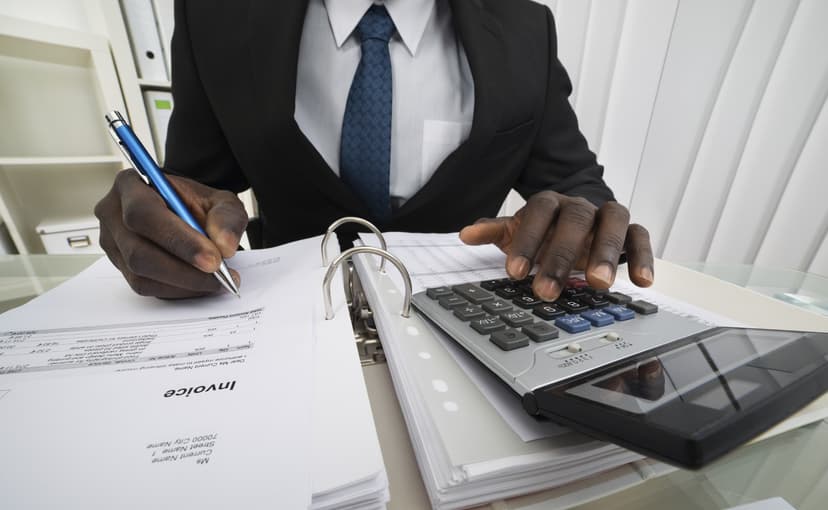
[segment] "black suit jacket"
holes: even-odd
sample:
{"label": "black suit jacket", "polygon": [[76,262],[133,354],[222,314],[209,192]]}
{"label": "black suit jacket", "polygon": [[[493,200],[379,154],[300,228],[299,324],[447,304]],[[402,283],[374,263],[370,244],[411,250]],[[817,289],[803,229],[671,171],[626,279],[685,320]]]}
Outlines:
{"label": "black suit jacket", "polygon": [[[299,129],[294,119],[294,108],[298,52],[307,0],[178,0],[176,4],[172,83],[175,105],[168,131],[165,169],[170,173],[188,176],[210,185],[239,192],[251,186],[259,202],[265,247],[321,233],[334,220],[345,215],[368,216],[367,208],[338,178]],[[548,8],[527,0],[449,0],[455,29],[467,55],[475,84],[475,106],[470,137],[441,164],[425,186],[394,213],[389,224],[379,226],[384,230],[453,232],[481,217],[493,216],[512,187],[526,197],[544,189],[587,198],[597,205],[614,198],[602,179],[602,170],[580,132],[568,99],[572,85],[559,61],[553,17]],[[331,76],[332,81],[351,77]]]}

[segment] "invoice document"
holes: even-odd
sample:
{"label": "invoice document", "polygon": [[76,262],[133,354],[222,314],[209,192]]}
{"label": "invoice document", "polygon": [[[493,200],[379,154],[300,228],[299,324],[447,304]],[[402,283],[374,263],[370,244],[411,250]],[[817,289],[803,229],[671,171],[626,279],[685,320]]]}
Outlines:
{"label": "invoice document", "polygon": [[313,337],[312,312],[320,293],[302,284],[300,268],[307,266],[307,246],[288,245],[277,248],[239,254],[228,263],[242,274],[241,300],[227,293],[207,298],[173,301],[136,296],[108,260],[102,259],[76,278],[20,308],[0,316],[0,508],[308,508],[311,495],[309,455],[312,385],[307,372],[312,362]]}

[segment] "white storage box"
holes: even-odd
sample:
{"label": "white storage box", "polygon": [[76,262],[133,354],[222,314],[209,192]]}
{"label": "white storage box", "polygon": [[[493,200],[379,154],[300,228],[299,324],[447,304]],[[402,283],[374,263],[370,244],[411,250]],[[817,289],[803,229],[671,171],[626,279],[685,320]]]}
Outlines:
{"label": "white storage box", "polygon": [[96,218],[84,218],[71,220],[45,220],[36,227],[38,233],[48,254],[60,254],[97,253],[104,254],[99,245],[99,227]]}

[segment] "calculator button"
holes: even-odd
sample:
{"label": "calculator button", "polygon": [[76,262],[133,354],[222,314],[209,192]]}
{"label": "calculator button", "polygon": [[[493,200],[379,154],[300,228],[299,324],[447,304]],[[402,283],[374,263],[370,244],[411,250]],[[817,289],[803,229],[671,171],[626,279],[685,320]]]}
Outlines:
{"label": "calculator button", "polygon": [[532,288],[531,284],[521,284],[517,286],[517,288],[521,293],[521,295],[530,297],[534,296],[534,292]]}
{"label": "calculator button", "polygon": [[568,345],[567,344],[566,350],[571,353],[577,353],[582,352],[583,349],[581,345],[577,343],[572,343]]}
{"label": "calculator button", "polygon": [[531,286],[534,280],[535,276],[534,274],[527,276],[521,280],[514,282],[518,285],[520,285]]}
{"label": "calculator button", "polygon": [[537,322],[530,325],[526,325],[521,328],[522,332],[524,333],[535,342],[543,342],[557,338],[559,335],[558,329],[551,325],[545,322]]}
{"label": "calculator button", "polygon": [[573,277],[568,279],[567,286],[570,287],[579,289],[584,288],[588,286],[588,282],[581,278]]}
{"label": "calculator button", "polygon": [[615,304],[624,305],[629,303],[632,301],[631,297],[625,294],[618,292],[611,292],[606,295],[607,300]]}
{"label": "calculator button", "polygon": [[551,320],[555,318],[559,317],[565,314],[564,310],[552,304],[545,303],[537,306],[532,310],[534,314],[542,319],[547,320]]}
{"label": "calculator button", "polygon": [[590,323],[585,319],[577,315],[565,315],[555,320],[555,326],[571,334],[587,331],[590,329]]}
{"label": "calculator button", "polygon": [[490,341],[496,345],[501,349],[507,351],[527,346],[529,345],[529,339],[525,334],[513,329],[507,329],[503,330],[497,331],[491,335]]}
{"label": "calculator button", "polygon": [[487,316],[486,318],[471,321],[470,326],[479,333],[484,334],[488,334],[505,328],[506,324],[497,317]]}
{"label": "calculator button", "polygon": [[455,308],[453,312],[456,317],[463,321],[468,321],[479,318],[485,316],[485,313],[481,307],[473,305],[469,305]]}
{"label": "calculator button", "polygon": [[619,305],[609,305],[611,306],[603,307],[602,311],[611,315],[618,321],[624,321],[632,319],[635,317],[635,313],[631,310],[623,306]]}
{"label": "calculator button", "polygon": [[[604,312],[600,310],[588,310],[580,314],[582,318],[586,319],[594,326],[599,327],[609,325],[614,323],[614,319],[612,315]],[[455,309],[455,315],[457,312]]]}
{"label": "calculator button", "polygon": [[479,286],[489,291],[493,291],[497,289],[506,284],[506,282],[502,279],[498,279],[494,280],[488,280],[480,282]]}
{"label": "calculator button", "polygon": [[637,300],[629,303],[627,306],[631,309],[640,314],[644,315],[655,314],[658,310],[658,306],[652,303],[642,300]]}
{"label": "calculator button", "polygon": [[591,308],[601,308],[606,306],[610,303],[604,298],[597,295],[586,295],[579,298],[579,302],[580,301]]}
{"label": "calculator button", "polygon": [[495,300],[484,302],[482,305],[484,310],[492,314],[498,315],[503,312],[511,311],[513,308],[510,303],[501,299],[493,299]]}
{"label": "calculator button", "polygon": [[452,295],[453,293],[451,289],[442,285],[441,287],[430,288],[425,291],[428,297],[433,299],[437,299],[441,297]]}
{"label": "calculator button", "polygon": [[493,299],[493,296],[481,288],[472,284],[465,284],[461,285],[456,285],[452,287],[455,293],[473,303],[479,304],[485,301],[489,301]]}
{"label": "calculator button", "polygon": [[510,312],[501,313],[500,316],[506,323],[513,327],[517,327],[525,324],[534,322],[530,314],[524,311],[514,311]]}
{"label": "calculator button", "polygon": [[508,299],[512,299],[520,295],[521,295],[521,291],[516,287],[512,285],[505,285],[494,292],[499,296]]}
{"label": "calculator button", "polygon": [[537,305],[542,303],[542,301],[533,296],[527,295],[523,295],[525,296],[520,296],[512,300],[514,304],[521,308],[526,309],[532,308]]}
{"label": "calculator button", "polygon": [[581,289],[576,288],[572,287],[566,287],[561,293],[560,298],[569,300],[577,298],[585,295],[585,292]]}
{"label": "calculator button", "polygon": [[438,302],[444,308],[450,310],[454,308],[463,306],[468,304],[468,302],[458,296],[454,295],[449,296],[441,297]]}
{"label": "calculator button", "polygon": [[554,303],[564,310],[569,313],[578,313],[584,311],[588,309],[588,307],[577,300],[571,299],[560,299]]}

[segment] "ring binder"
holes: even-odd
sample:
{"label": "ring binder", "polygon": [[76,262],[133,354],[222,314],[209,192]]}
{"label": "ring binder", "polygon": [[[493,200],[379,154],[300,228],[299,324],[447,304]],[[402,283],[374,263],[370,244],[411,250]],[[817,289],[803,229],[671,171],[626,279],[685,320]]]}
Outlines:
{"label": "ring binder", "polygon": [[[381,245],[381,249],[387,253],[387,244],[382,234],[378,228],[369,221],[359,217],[350,216],[338,219],[329,226],[322,240],[321,247],[322,263],[324,267],[328,265],[327,249],[327,244],[331,236],[338,227],[347,223],[355,223],[364,226],[372,231],[378,238]],[[385,273],[385,258],[382,258],[379,269],[380,272]]]}
{"label": "ring binder", "polygon": [[399,259],[385,250],[379,248],[367,246],[359,246],[347,250],[334,259],[327,271],[323,280],[323,294],[325,309],[325,320],[331,320],[334,316],[332,305],[331,292],[330,288],[331,282],[336,271],[343,261],[350,259],[353,255],[361,253],[367,253],[380,256],[383,260],[388,259],[398,270],[402,275],[405,288],[405,292],[401,314],[402,317],[407,318],[410,316],[410,309],[412,293],[412,287],[410,275],[407,269]]}

